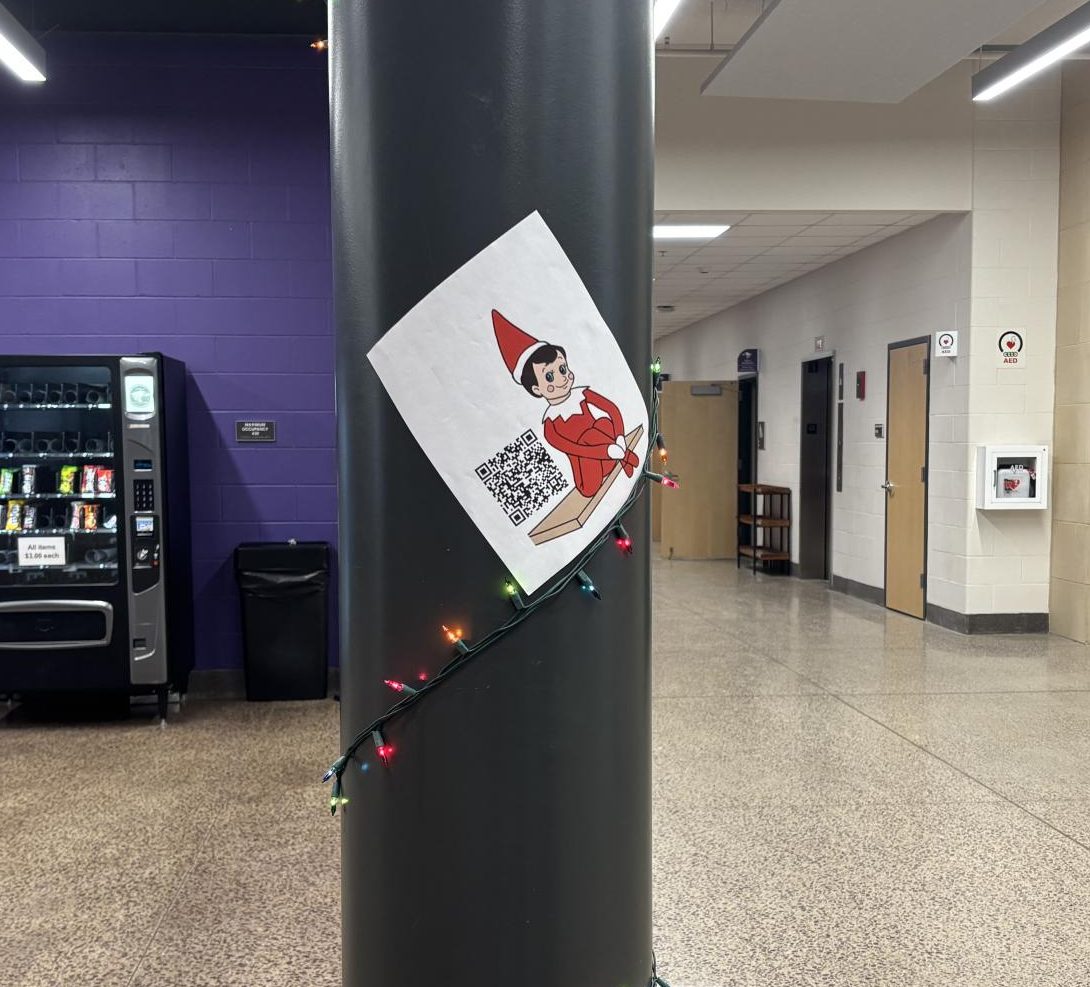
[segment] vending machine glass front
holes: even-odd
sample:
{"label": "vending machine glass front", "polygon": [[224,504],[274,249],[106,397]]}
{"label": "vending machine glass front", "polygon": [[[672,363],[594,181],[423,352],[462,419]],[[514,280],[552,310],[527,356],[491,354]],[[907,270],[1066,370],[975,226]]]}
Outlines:
{"label": "vending machine glass front", "polygon": [[119,581],[117,479],[115,456],[113,376],[108,366],[51,365],[47,366],[5,366],[0,381],[0,586],[43,587],[116,585]]}

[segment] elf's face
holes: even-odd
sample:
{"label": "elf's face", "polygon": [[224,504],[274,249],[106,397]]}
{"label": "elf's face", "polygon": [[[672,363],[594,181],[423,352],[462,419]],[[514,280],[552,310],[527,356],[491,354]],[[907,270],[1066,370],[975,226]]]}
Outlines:
{"label": "elf's face", "polygon": [[557,357],[553,362],[546,364],[533,364],[534,372],[537,383],[531,387],[534,394],[545,399],[551,404],[556,404],[564,400],[569,394],[575,382],[575,375],[567,365],[567,358],[562,352],[558,352]]}

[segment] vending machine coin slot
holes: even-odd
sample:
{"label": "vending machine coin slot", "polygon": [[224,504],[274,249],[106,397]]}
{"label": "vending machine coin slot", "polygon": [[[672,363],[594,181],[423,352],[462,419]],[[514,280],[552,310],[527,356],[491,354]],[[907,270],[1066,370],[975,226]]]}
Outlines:
{"label": "vending machine coin slot", "polygon": [[154,586],[159,580],[160,552],[160,536],[158,518],[153,515],[133,515],[131,528],[132,542],[132,581],[135,592],[142,592]]}

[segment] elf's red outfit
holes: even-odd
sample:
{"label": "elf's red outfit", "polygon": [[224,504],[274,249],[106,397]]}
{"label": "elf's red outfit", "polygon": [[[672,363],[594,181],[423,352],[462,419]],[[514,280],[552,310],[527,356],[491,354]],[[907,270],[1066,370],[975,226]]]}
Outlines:
{"label": "elf's red outfit", "polygon": [[[563,402],[548,405],[543,417],[544,437],[549,444],[569,457],[575,484],[580,493],[588,497],[594,496],[618,463],[629,477],[639,465],[639,459],[627,446],[624,424],[620,410],[613,402],[587,387],[574,387]],[[515,382],[520,384],[523,371],[531,355],[544,344],[516,326],[494,309],[492,315],[494,330],[501,355]]]}
{"label": "elf's red outfit", "polygon": [[586,497],[593,497],[618,462],[629,477],[640,462],[634,453],[627,449],[623,419],[616,405],[590,388],[580,387],[574,389],[563,403],[548,406],[543,417],[544,437],[554,448],[568,455],[577,489]]}

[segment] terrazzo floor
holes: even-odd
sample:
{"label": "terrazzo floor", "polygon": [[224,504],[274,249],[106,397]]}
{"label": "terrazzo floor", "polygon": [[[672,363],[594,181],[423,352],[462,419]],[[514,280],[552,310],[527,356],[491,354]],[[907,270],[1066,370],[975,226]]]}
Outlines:
{"label": "terrazzo floor", "polygon": [[[1090,649],[1056,637],[963,637],[825,590],[824,585],[736,572],[733,564],[657,562],[654,569],[655,935],[661,971],[675,987],[838,985],[1085,985],[1090,978]],[[263,705],[191,700],[165,731],[144,720],[42,724],[14,712],[0,723],[0,983],[14,987],[228,987],[334,987],[339,984],[338,832],[321,805],[313,773],[336,745],[337,706],[331,702]],[[261,794],[251,778],[268,787],[268,764],[276,764],[275,795]],[[60,757],[73,767],[61,789],[54,773]]]}

